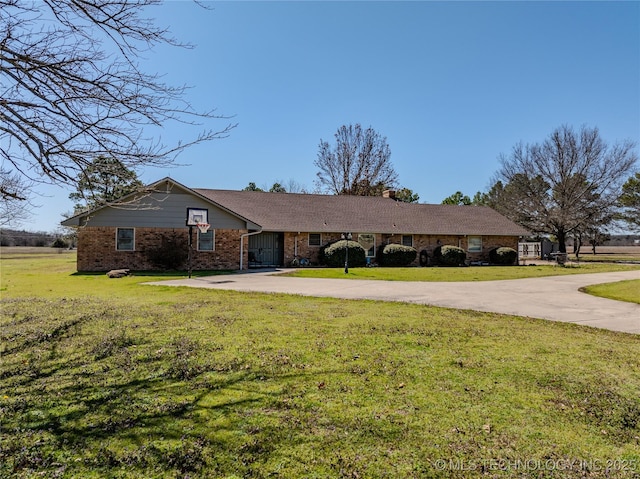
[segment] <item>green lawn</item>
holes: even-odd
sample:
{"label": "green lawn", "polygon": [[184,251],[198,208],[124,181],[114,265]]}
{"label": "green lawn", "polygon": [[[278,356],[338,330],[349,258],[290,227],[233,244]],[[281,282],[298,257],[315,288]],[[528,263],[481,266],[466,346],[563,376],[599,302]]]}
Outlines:
{"label": "green lawn", "polygon": [[0,477],[148,478],[291,477],[317,478],[538,477],[542,478],[637,477],[640,468],[640,336],[610,332],[567,324],[499,315],[393,303],[323,299],[139,285],[157,277],[141,276],[110,280],[103,275],[74,275],[74,255],[45,256],[1,259]]}
{"label": "green lawn", "polygon": [[514,279],[558,275],[583,274],[640,269],[640,265],[633,265],[606,263],[595,263],[561,266],[551,263],[547,264],[520,266],[479,266],[454,268],[446,267],[432,267],[420,268],[416,267],[400,268],[349,268],[349,273],[345,274],[343,268],[321,268],[299,269],[287,274],[298,277],[336,278],[400,281],[452,282],[469,281],[485,281]]}
{"label": "green lawn", "polygon": [[640,304],[640,280],[630,280],[618,282],[610,283],[589,286],[581,289],[585,292],[593,295],[621,301],[633,302]]}

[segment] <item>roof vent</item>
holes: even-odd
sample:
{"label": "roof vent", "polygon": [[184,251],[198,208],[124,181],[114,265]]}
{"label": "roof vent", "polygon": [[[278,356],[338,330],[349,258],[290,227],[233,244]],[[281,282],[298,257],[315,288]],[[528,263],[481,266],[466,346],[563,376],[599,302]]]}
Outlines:
{"label": "roof vent", "polygon": [[382,195],[384,198],[388,198],[395,199],[396,191],[394,190],[388,189],[383,191]]}

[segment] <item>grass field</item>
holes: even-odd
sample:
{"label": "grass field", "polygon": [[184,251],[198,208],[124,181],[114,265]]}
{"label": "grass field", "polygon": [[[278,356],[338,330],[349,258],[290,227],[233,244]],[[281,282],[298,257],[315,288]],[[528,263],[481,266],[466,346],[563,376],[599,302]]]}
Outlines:
{"label": "grass field", "polygon": [[526,266],[511,266],[447,267],[434,267],[418,268],[414,267],[400,268],[349,268],[349,273],[345,274],[343,268],[319,268],[299,269],[286,274],[291,276],[303,277],[354,279],[364,279],[394,281],[456,282],[465,281],[483,281],[504,280],[537,277],[623,271],[634,269],[640,269],[640,265],[607,263],[569,264],[565,266],[559,266],[552,263],[532,264]]}
{"label": "grass field", "polygon": [[[591,247],[582,247],[579,256],[579,260],[583,262],[609,262],[613,261],[624,262],[633,262],[640,263],[640,246],[599,246],[595,249],[597,254],[593,255]],[[569,258],[575,261],[575,255],[571,254],[570,253]]]}
{"label": "grass field", "polygon": [[322,299],[140,285],[156,276],[109,279],[102,275],[77,275],[74,254],[1,256],[0,477],[140,478],[296,477],[313,478],[443,477],[638,478],[640,469],[640,337],[560,323],[498,315],[392,303]]}

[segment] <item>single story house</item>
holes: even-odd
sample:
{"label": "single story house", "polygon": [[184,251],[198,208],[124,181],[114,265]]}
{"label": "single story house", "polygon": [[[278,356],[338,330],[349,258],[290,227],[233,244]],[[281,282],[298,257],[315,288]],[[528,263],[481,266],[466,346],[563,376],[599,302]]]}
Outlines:
{"label": "single story house", "polygon": [[[374,259],[379,245],[397,243],[411,246],[419,252],[426,251],[430,257],[438,245],[450,244],[464,248],[470,261],[485,261],[493,248],[505,246],[517,250],[520,237],[527,236],[529,232],[488,207],[420,204],[395,201],[393,191],[387,191],[383,197],[370,197],[280,193],[189,188],[168,177],[148,186],[144,193],[131,194],[114,204],[78,214],[62,222],[64,226],[78,227],[77,271],[105,271],[113,269],[149,270],[158,269],[158,252],[166,256],[178,250],[182,268],[186,268],[186,251],[191,250],[190,262],[194,270],[245,269],[255,266],[289,266],[302,259],[317,265],[319,251],[322,246],[348,233],[365,247],[368,256]],[[187,226],[187,210],[205,210],[210,229],[202,234],[198,228]],[[187,246],[190,234],[192,247]]]}

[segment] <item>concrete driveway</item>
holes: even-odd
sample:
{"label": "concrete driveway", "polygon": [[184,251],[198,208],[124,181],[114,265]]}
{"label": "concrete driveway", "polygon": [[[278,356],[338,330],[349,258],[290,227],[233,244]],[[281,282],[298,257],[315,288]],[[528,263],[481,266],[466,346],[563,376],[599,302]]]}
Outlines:
{"label": "concrete driveway", "polygon": [[297,294],[307,296],[394,301],[507,314],[573,323],[617,331],[640,334],[640,305],[595,297],[578,291],[583,286],[640,278],[640,271],[631,271],[494,281],[445,283],[303,278],[288,277],[275,273],[289,271],[284,269],[276,271],[243,273],[239,274],[164,281],[147,284],[170,286],[183,286],[252,292]]}

